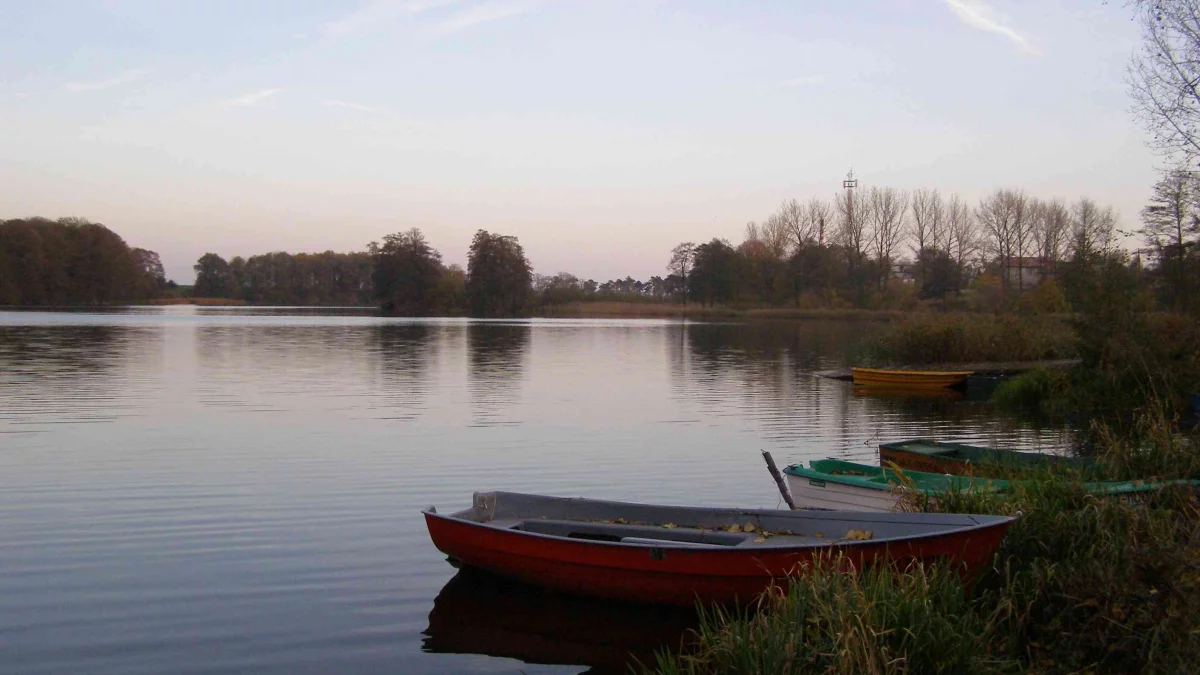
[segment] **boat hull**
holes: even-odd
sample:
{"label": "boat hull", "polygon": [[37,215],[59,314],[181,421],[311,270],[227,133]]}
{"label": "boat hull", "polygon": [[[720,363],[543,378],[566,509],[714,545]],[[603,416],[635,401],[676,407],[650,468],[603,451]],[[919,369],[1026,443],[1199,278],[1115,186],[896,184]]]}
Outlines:
{"label": "boat hull", "polygon": [[786,478],[789,491],[797,508],[817,508],[879,512],[899,511],[899,493],[893,491],[867,488],[814,478],[799,476],[787,473]]}
{"label": "boat hull", "polygon": [[858,386],[894,389],[938,389],[956,386],[963,383],[971,373],[970,371],[929,371],[874,369],[855,367],[851,369],[853,383]]}
{"label": "boat hull", "polygon": [[[686,605],[701,603],[749,603],[773,584],[784,584],[789,577],[803,575],[812,564],[835,559],[842,566],[857,568],[886,561],[902,564],[950,560],[966,575],[973,575],[990,563],[1010,520],[979,516],[927,516],[923,514],[881,514],[876,518],[966,518],[977,525],[906,538],[824,542],[802,546],[775,546],[759,544],[751,547],[638,545],[549,536],[468,520],[458,514],[441,515],[431,510],[424,513],[428,530],[434,545],[458,564],[560,591],[635,602]],[[872,520],[869,514],[828,512],[843,523],[856,522],[866,529],[887,527],[888,520]],[[744,512],[739,518],[772,517],[820,518],[812,512]]]}
{"label": "boat hull", "polygon": [[880,465],[894,464],[901,469],[931,473],[970,476],[987,476],[992,465],[1001,465],[1013,468],[1035,468],[1056,465],[1085,468],[1089,462],[1077,458],[1003,450],[953,443],[948,443],[919,439],[881,444],[879,448]]}

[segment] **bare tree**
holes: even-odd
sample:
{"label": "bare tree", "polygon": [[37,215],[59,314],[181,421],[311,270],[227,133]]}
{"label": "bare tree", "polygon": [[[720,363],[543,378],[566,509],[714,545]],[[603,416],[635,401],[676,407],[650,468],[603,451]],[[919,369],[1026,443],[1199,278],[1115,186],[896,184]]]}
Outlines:
{"label": "bare tree", "polygon": [[685,305],[687,296],[687,279],[694,260],[696,244],[690,242],[683,242],[672,249],[672,256],[667,267],[669,274],[677,275],[680,279],[681,295]]}
{"label": "bare tree", "polygon": [[1140,24],[1143,43],[1141,54],[1134,57],[1129,69],[1129,85],[1135,104],[1135,112],[1151,133],[1154,147],[1167,156],[1179,156],[1191,162],[1200,154],[1200,0],[1132,0]]}
{"label": "bare tree", "polygon": [[978,227],[978,222],[968,205],[956,194],[950,196],[946,209],[946,247],[947,251],[955,262],[960,277],[965,275],[966,262],[979,252],[981,244]]}
{"label": "bare tree", "polygon": [[983,227],[989,249],[997,256],[1002,272],[1002,286],[1006,291],[1011,282],[1009,270],[1016,264],[1018,287],[1023,289],[1023,258],[1029,247],[1031,236],[1030,200],[1022,191],[1007,189],[1000,189],[982,200],[976,212],[978,218]]}
{"label": "bare tree", "polygon": [[941,197],[937,190],[919,189],[912,193],[911,202],[912,217],[910,221],[910,232],[914,255],[920,257],[923,252],[930,248],[943,248],[944,234],[945,207]]}
{"label": "bare tree", "polygon": [[862,264],[869,243],[867,225],[871,218],[871,202],[867,193],[861,190],[849,190],[838,197],[836,204],[838,215],[836,242],[847,249],[849,270],[852,274]]}
{"label": "bare tree", "polygon": [[1107,253],[1112,249],[1116,220],[1116,215],[1112,207],[1101,207],[1088,198],[1082,198],[1072,207],[1071,214],[1072,218],[1071,253],[1076,260],[1085,260],[1097,255]]}
{"label": "bare tree", "polygon": [[1173,302],[1179,307],[1187,291],[1185,264],[1188,247],[1193,246],[1195,240],[1200,233],[1200,183],[1194,174],[1181,167],[1165,171],[1161,179],[1155,184],[1151,201],[1141,212],[1143,224],[1141,232],[1146,242],[1157,250],[1160,264],[1169,280]]}
{"label": "bare tree", "polygon": [[759,235],[769,255],[775,260],[782,260],[786,258],[792,241],[797,231],[802,228],[806,213],[804,207],[794,199],[782,203],[778,211],[766,220],[759,229]]}
{"label": "bare tree", "polygon": [[774,223],[773,227],[781,227],[786,240],[786,244],[790,246],[795,238],[797,231],[803,228],[805,212],[803,206],[794,199],[784,200],[768,220]]}
{"label": "bare tree", "polygon": [[755,221],[748,221],[745,227],[744,243],[756,244],[761,242],[761,238],[758,225]]}
{"label": "bare tree", "polygon": [[1032,212],[1030,208],[1031,202],[1030,198],[1021,190],[1009,190],[1014,217],[1013,226],[1011,232],[1012,236],[1011,249],[1016,255],[1018,287],[1019,292],[1024,290],[1024,275],[1026,258],[1031,248],[1033,224]]}
{"label": "bare tree", "polygon": [[1052,265],[1062,259],[1071,217],[1066,206],[1060,199],[1055,198],[1048,201],[1035,201],[1031,203],[1031,214],[1032,224],[1031,233],[1036,256],[1046,264]]}
{"label": "bare tree", "polygon": [[890,274],[893,252],[905,237],[905,215],[908,209],[909,196],[907,192],[897,190],[893,188],[877,188],[873,187],[870,192],[870,199],[872,216],[871,241],[879,266],[879,275],[878,284],[881,291]]}
{"label": "bare tree", "polygon": [[815,197],[807,203],[807,215],[810,228],[809,238],[815,237],[818,243],[824,245],[826,234],[833,222],[834,210],[830,203]]}

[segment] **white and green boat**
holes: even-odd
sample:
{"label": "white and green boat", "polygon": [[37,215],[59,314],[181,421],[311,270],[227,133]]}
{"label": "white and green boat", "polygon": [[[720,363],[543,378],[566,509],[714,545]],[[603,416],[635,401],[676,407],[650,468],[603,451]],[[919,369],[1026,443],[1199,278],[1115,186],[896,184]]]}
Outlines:
{"label": "white and green boat", "polygon": [[[797,509],[810,508],[873,511],[897,511],[899,501],[906,491],[915,491],[927,496],[949,489],[1003,492],[1011,488],[1012,482],[1000,479],[909,471],[903,471],[903,479],[895,470],[836,459],[810,460],[808,469],[798,464],[783,469],[793,501]],[[1084,484],[1092,493],[1116,495],[1143,492],[1174,484],[1200,485],[1200,481],[1185,481],[1132,480],[1128,481],[1090,482]]]}

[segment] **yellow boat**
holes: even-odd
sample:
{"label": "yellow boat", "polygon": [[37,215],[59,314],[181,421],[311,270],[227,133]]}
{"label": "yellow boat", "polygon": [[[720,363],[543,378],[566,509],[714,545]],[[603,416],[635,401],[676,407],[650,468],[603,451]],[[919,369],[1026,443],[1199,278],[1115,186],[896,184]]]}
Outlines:
{"label": "yellow boat", "polygon": [[853,367],[851,371],[855,385],[896,389],[927,388],[942,388],[955,386],[965,381],[972,371],[933,371],[876,369]]}

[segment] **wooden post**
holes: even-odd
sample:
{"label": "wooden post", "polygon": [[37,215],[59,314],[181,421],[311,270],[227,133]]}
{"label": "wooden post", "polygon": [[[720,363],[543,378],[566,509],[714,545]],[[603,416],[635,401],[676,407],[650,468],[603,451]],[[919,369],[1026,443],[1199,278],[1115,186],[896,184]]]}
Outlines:
{"label": "wooden post", "polygon": [[767,465],[768,470],[775,481],[784,500],[792,511],[797,509],[787,488],[783,478],[776,465],[771,455],[768,451],[762,451],[763,457]]}

